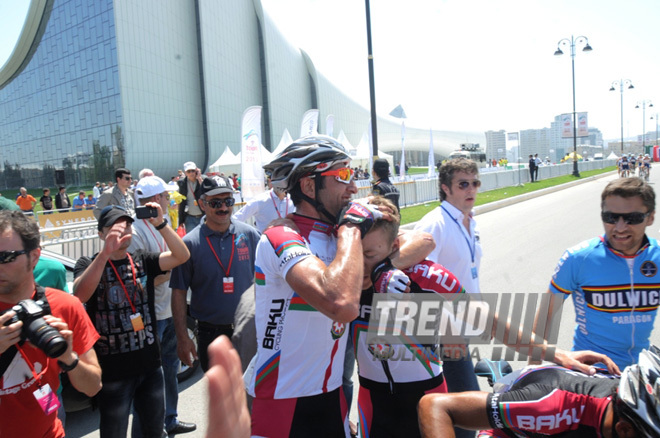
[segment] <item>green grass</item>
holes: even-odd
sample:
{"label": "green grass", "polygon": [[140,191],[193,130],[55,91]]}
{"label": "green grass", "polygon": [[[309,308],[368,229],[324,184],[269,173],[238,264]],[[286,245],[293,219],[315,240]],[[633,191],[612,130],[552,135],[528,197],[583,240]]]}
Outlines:
{"label": "green grass", "polygon": [[[489,203],[531,192],[559,185],[592,176],[616,170],[615,165],[607,168],[581,172],[579,179],[571,175],[567,175],[546,179],[533,183],[526,183],[522,187],[512,186],[497,189],[479,193],[475,204],[476,206]],[[439,201],[435,201],[419,205],[401,208],[401,224],[405,224],[415,222],[419,220],[426,214],[439,205]]]}
{"label": "green grass", "polygon": [[[428,173],[428,167],[409,167],[408,171],[406,173],[407,175],[426,174]],[[395,172],[398,176],[398,166],[396,166],[396,172]]]}

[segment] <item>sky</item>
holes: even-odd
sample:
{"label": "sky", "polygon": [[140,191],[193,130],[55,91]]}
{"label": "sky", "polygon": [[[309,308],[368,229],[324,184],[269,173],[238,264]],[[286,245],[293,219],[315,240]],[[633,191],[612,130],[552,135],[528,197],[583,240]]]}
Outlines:
{"label": "sky", "polygon": [[[624,92],[624,137],[642,134],[643,110],[634,108],[638,101],[651,100],[660,105],[660,4],[657,0],[407,0],[370,0],[377,112],[383,117],[401,103],[408,117],[406,124],[415,127],[454,131],[516,130],[549,127],[555,115],[573,112],[570,47],[563,48],[564,56],[553,56],[560,39],[585,35],[594,50],[585,53],[577,46],[575,62],[576,110],[589,112],[589,125],[600,129],[606,139],[620,139],[621,121],[621,92],[609,90],[613,81],[630,78],[635,88]],[[369,106],[365,2],[357,0],[262,0],[264,7],[288,40],[308,53],[319,71],[355,100]],[[655,131],[656,119],[646,121],[646,131]],[[647,108],[646,119],[655,114],[655,108]]]}
{"label": "sky", "polygon": [[[452,131],[480,132],[503,129],[509,131],[549,127],[555,115],[573,112],[570,46],[562,47],[564,56],[553,56],[560,39],[586,35],[593,50],[589,54],[576,45],[575,67],[576,111],[589,113],[589,126],[600,128],[605,139],[618,140],[621,128],[621,94],[617,84],[614,91],[608,91],[615,80],[630,79],[635,87],[623,92],[624,137],[642,134],[643,110],[635,108],[636,103],[649,100],[660,106],[660,1],[649,0],[370,0],[377,114],[385,117],[400,103],[407,114],[406,126]],[[369,94],[365,3],[360,0],[261,0],[264,8],[290,43],[306,51],[319,71],[351,98],[369,108]],[[0,65],[9,54],[21,27],[28,0],[0,0]],[[646,107],[646,131],[655,131],[657,119],[655,109]]]}

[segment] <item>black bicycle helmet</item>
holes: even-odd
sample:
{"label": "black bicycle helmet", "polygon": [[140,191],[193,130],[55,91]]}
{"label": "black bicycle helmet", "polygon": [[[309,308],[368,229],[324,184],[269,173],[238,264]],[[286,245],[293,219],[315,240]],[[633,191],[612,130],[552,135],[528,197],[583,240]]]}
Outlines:
{"label": "black bicycle helmet", "polygon": [[649,350],[645,349],[640,353],[638,363],[625,368],[622,374],[618,389],[617,403],[621,417],[632,423],[642,437],[660,437],[660,350],[652,345]]}
{"label": "black bicycle helmet", "polygon": [[324,171],[340,162],[348,163],[351,159],[343,146],[334,139],[328,136],[318,135],[300,138],[288,146],[276,157],[269,163],[263,166],[266,173],[270,173],[272,186],[290,191],[302,177],[318,172]]}

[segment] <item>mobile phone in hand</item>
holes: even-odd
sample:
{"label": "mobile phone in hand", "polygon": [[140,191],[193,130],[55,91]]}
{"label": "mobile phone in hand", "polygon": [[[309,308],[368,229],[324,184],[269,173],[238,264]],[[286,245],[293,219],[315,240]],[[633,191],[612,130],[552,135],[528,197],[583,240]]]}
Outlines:
{"label": "mobile phone in hand", "polygon": [[143,219],[154,218],[158,216],[158,210],[154,207],[144,206],[140,206],[135,208],[136,216],[139,219]]}

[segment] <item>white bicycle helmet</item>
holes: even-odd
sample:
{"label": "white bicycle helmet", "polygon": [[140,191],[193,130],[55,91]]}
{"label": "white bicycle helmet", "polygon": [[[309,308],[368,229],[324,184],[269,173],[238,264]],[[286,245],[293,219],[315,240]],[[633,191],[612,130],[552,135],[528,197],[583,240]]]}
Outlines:
{"label": "white bicycle helmet", "polygon": [[660,437],[660,350],[652,345],[648,350],[643,350],[639,357],[638,363],[625,368],[622,374],[618,389],[617,405],[621,416],[633,424],[641,436],[648,437]]}
{"label": "white bicycle helmet", "polygon": [[277,189],[282,189],[291,193],[293,200],[295,194],[309,203],[332,223],[337,223],[337,215],[328,211],[318,198],[318,194],[321,188],[321,178],[315,178],[316,191],[314,199],[300,192],[295,192],[297,185],[301,178],[323,172],[338,163],[349,164],[351,159],[344,147],[334,139],[328,136],[318,135],[300,138],[288,146],[276,157],[269,163],[263,166],[266,173],[270,174],[272,186]]}
{"label": "white bicycle helmet", "polygon": [[337,163],[342,162],[349,163],[351,159],[343,146],[334,139],[328,136],[317,135],[300,138],[288,146],[276,157],[269,163],[263,166],[266,172],[270,174],[272,186],[290,191],[302,177],[313,173],[325,171]]}

